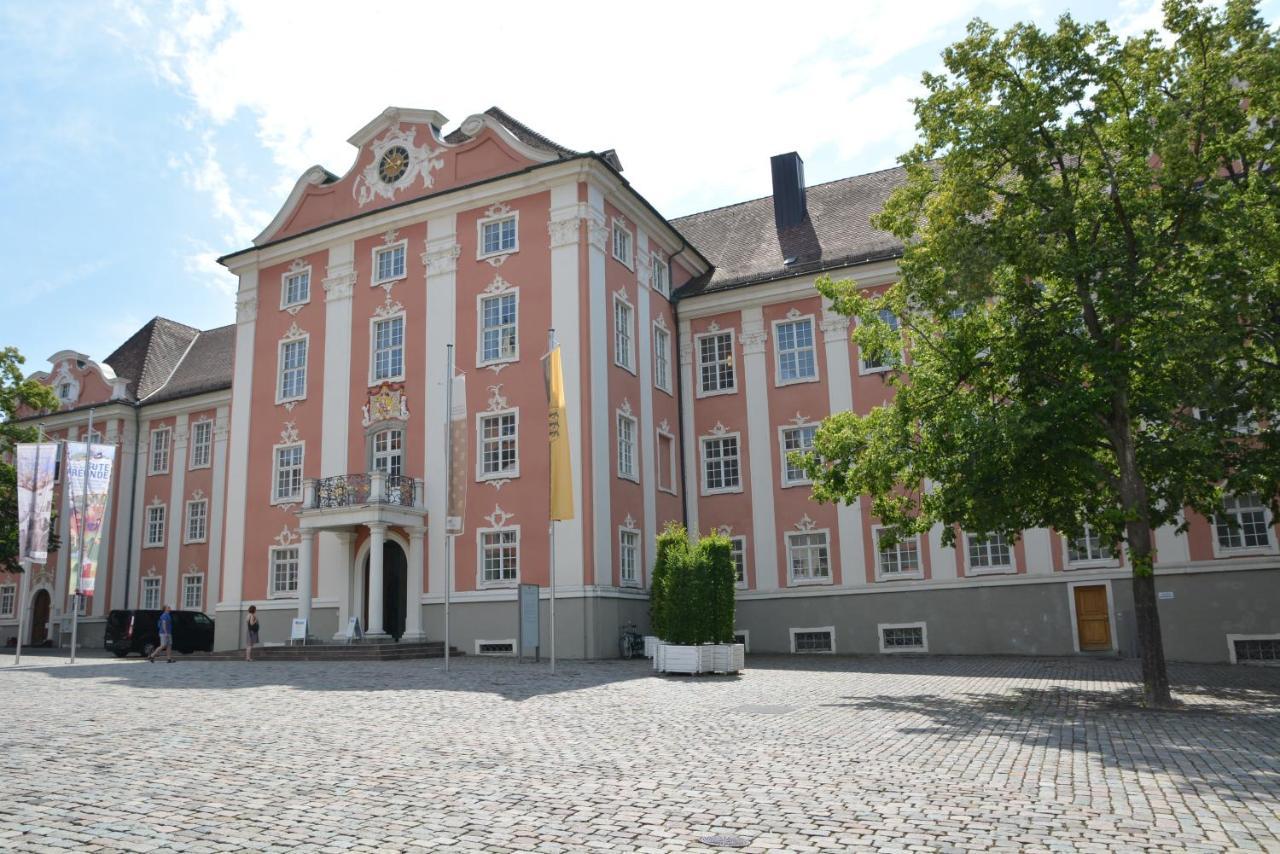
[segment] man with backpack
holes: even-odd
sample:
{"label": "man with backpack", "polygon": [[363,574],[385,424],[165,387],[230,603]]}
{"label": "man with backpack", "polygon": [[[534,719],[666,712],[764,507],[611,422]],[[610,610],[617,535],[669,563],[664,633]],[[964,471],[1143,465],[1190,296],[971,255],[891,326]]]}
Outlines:
{"label": "man with backpack", "polygon": [[169,605],[165,605],[157,623],[157,627],[159,635],[159,645],[154,649],[149,657],[149,661],[154,662],[157,654],[162,650],[166,652],[166,659],[169,663],[173,663],[172,651],[173,635],[173,620]]}

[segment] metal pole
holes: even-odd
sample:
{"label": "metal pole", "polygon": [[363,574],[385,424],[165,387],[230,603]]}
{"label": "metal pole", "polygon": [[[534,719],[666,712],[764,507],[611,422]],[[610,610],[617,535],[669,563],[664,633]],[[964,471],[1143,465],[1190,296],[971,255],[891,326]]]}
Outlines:
{"label": "metal pole", "polygon": [[19,665],[21,660],[25,612],[26,592],[28,585],[27,579],[32,569],[32,563],[28,558],[20,561],[23,571],[19,583],[18,616],[17,635],[14,665]]}
{"label": "metal pole", "polygon": [[[549,520],[549,559],[550,600],[549,607],[550,629],[550,670],[553,675],[556,669],[556,650],[555,635],[556,621],[555,616],[556,594],[555,525],[554,520]],[[550,355],[555,349],[555,330],[551,327],[548,331],[548,354]]]}
{"label": "metal pole", "polygon": [[85,438],[84,474],[82,481],[82,501],[79,524],[79,568],[75,579],[76,583],[72,598],[73,612],[70,657],[69,663],[74,664],[77,641],[78,617],[81,596],[79,582],[83,575],[84,567],[85,541],[87,530],[89,468],[92,455],[92,446],[91,441],[93,429],[94,409],[90,408],[88,418],[88,425]]}
{"label": "metal pole", "polygon": [[444,669],[447,673],[450,669],[450,594],[453,578],[453,542],[453,536],[450,532],[448,514],[453,508],[449,506],[452,489],[453,472],[452,425],[452,407],[454,368],[453,344],[448,344],[446,362],[447,367],[446,374],[445,464],[446,494],[445,522],[444,526],[445,538],[444,628]]}

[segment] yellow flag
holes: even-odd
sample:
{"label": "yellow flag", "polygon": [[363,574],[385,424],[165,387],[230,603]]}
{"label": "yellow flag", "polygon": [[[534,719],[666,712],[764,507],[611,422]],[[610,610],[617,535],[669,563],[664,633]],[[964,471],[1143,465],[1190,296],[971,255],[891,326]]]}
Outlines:
{"label": "yellow flag", "polygon": [[550,520],[565,520],[574,518],[573,493],[570,454],[570,439],[567,422],[560,347],[556,345],[544,360],[548,398],[548,423],[550,454]]}

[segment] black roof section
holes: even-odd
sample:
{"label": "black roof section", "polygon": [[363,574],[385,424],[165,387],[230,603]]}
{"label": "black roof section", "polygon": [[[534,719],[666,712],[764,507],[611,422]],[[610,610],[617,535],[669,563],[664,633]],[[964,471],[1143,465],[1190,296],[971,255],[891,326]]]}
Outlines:
{"label": "black roof section", "polygon": [[126,393],[128,402],[147,404],[227,388],[231,386],[235,328],[231,325],[205,331],[162,317],[154,317],[104,360],[115,372],[117,376],[127,380]]}

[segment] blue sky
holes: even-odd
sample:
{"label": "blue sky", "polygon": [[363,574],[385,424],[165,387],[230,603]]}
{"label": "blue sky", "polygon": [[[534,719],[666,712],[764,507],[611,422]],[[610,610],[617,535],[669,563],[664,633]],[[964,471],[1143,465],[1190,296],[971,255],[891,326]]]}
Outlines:
{"label": "blue sky", "polygon": [[[388,105],[435,108],[456,124],[495,104],[560,143],[582,150],[616,148],[631,182],[669,217],[769,194],[768,156],[798,149],[811,184],[890,166],[914,138],[910,105],[922,70],[937,67],[939,52],[977,15],[1001,26],[1028,19],[1047,25],[1065,10],[1085,21],[1104,17],[1124,33],[1159,25],[1159,5],[1143,0],[1097,2],[790,3],[753,16],[739,3],[649,3],[630,17],[599,3],[459,4],[456,12],[440,3],[212,2],[145,3],[0,0],[0,270],[0,345],[17,345],[34,371],[55,351],[74,348],[100,360],[155,314],[207,329],[233,321],[234,280],[213,263],[217,256],[245,247],[277,210],[299,174],[315,162],[342,175],[354,157],[346,138]],[[1267,21],[1276,22],[1280,0],[1262,5]]]}

